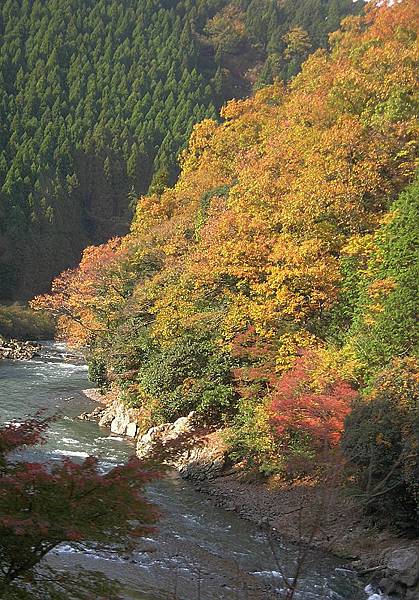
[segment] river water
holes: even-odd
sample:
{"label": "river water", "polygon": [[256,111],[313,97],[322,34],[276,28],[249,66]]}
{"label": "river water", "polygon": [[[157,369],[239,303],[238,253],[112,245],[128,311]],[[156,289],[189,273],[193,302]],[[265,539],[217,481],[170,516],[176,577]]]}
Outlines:
{"label": "river water", "polygon": [[[134,551],[110,546],[98,549],[93,542],[80,549],[64,543],[48,560],[52,567],[73,572],[77,569],[102,572],[120,585],[120,597],[135,600],[265,600],[283,598],[284,585],[280,571],[292,577],[297,553],[291,545],[276,543],[273,551],[261,531],[233,514],[212,506],[205,496],[195,491],[191,485],[173,475],[149,487],[148,496],[160,506],[163,516],[153,537],[137,541]],[[51,427],[47,444],[31,452],[31,460],[58,460],[66,455],[78,461],[89,455],[99,456],[104,469],[125,461],[133,452],[133,445],[90,422],[78,420],[77,415],[93,407],[93,403],[81,394],[81,390],[89,386],[86,367],[76,357],[67,355],[64,346],[49,343],[44,345],[41,358],[26,362],[0,361],[0,421],[21,420],[42,408],[61,414]],[[308,559],[295,600],[366,600],[367,596],[356,576],[335,558],[314,550]]]}

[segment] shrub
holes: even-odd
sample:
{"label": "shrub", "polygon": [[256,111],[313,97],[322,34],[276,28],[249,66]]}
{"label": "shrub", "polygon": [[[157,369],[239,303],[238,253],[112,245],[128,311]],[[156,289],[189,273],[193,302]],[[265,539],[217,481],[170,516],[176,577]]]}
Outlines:
{"label": "shrub", "polygon": [[242,398],[239,403],[237,413],[233,420],[231,427],[225,432],[225,440],[229,449],[229,455],[233,461],[245,461],[247,469],[256,469],[264,475],[271,475],[279,472],[282,466],[280,458],[268,407],[266,402],[257,401],[253,398]]}
{"label": "shrub", "polygon": [[228,354],[222,351],[209,336],[188,332],[177,338],[172,345],[155,348],[140,367],[136,380],[141,391],[147,396],[158,400],[157,420],[173,420],[194,410],[206,424],[217,424],[233,411],[237,400],[231,380],[232,362]]}
{"label": "shrub", "polygon": [[89,380],[96,384],[99,388],[104,389],[107,387],[107,373],[106,364],[103,359],[93,356],[89,358],[88,365],[88,372]]}
{"label": "shrub", "polygon": [[54,321],[52,317],[44,312],[36,312],[24,305],[15,303],[7,306],[0,306],[0,335],[9,338],[16,338],[22,340],[29,340],[52,339],[54,336]]}
{"label": "shrub", "polygon": [[353,465],[356,482],[368,510],[376,516],[378,520],[388,521],[388,515],[392,514],[392,522],[399,528],[419,531],[418,521],[419,507],[419,458],[418,454],[419,436],[418,373],[417,359],[410,358],[396,359],[390,368],[377,377],[369,394],[355,402],[351,415],[347,416],[342,444],[345,455]]}

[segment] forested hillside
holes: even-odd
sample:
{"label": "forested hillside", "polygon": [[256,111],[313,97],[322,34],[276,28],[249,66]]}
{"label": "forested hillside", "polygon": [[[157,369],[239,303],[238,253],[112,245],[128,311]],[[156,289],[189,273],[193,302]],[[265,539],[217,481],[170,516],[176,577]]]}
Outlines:
{"label": "forested hillside", "polygon": [[412,0],[391,5],[370,3],[365,16],[347,18],[331,39],[331,51],[318,50],[303,65],[302,71],[287,87],[280,81],[259,91],[252,99],[229,102],[222,112],[223,124],[206,118],[194,128],[187,150],[182,154],[182,171],[176,186],[140,198],[130,235],[85,251],[80,267],[56,278],[51,294],[37,299],[34,304],[60,315],[60,328],[64,339],[89,348],[91,374],[100,386],[116,388],[127,405],[138,407],[143,428],[193,412],[205,423],[226,428],[231,457],[258,471],[296,477],[317,468],[326,450],[336,452],[341,443],[360,498],[378,517],[392,511],[394,524],[415,529],[418,503],[417,403],[417,257],[418,183],[415,179],[417,86],[416,82],[418,5]]}
{"label": "forested hillside", "polygon": [[327,43],[327,32],[336,29],[340,17],[359,8],[350,0],[288,0],[280,4],[272,0],[243,1],[219,0],[72,0],[64,3],[53,0],[5,0],[0,8],[0,299],[22,298],[46,289],[53,275],[78,261],[82,248],[127,231],[131,218],[130,201],[149,188],[158,192],[168,183],[173,183],[178,171],[177,154],[183,147],[195,123],[206,117],[217,119],[217,110],[227,98],[242,96],[276,76],[290,77],[310,50]]}

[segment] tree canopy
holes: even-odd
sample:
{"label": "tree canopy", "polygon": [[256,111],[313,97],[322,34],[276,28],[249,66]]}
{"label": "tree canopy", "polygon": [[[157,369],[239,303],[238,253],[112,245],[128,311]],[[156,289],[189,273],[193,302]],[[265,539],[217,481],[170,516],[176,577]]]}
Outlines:
{"label": "tree canopy", "polygon": [[[28,462],[15,453],[45,441],[45,432],[51,420],[37,415],[21,423],[10,423],[0,428],[0,598],[28,598],[33,596],[24,586],[18,587],[44,557],[61,543],[97,540],[117,542],[126,540],[127,536],[141,536],[150,531],[158,516],[156,509],[145,498],[143,492],[145,484],[157,475],[143,469],[138,459],[132,458],[124,465],[117,466],[106,473],[102,471],[96,458],[88,457],[80,465],[68,459],[49,464]],[[45,592],[44,598],[50,596]]]}

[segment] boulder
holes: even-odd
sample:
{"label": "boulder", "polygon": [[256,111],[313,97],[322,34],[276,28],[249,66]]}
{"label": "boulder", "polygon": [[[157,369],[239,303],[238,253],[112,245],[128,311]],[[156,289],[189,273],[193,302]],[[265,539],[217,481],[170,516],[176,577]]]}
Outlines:
{"label": "boulder", "polygon": [[386,595],[392,595],[398,598],[404,598],[404,586],[403,586],[395,580],[388,577],[384,577],[378,582],[378,586],[381,591]]}
{"label": "boulder", "polygon": [[391,578],[392,580],[400,583],[409,588],[415,586],[419,581],[419,550],[413,546],[411,547],[401,548],[391,552],[387,563],[386,576]]}
{"label": "boulder", "polygon": [[103,407],[97,407],[91,412],[84,412],[77,417],[81,420],[98,421],[96,420],[100,419],[104,411]]}
{"label": "boulder", "polygon": [[110,427],[113,420],[114,420],[116,413],[116,409],[115,404],[111,403],[103,410],[98,421],[99,426],[106,427]]}
{"label": "boulder", "polygon": [[129,418],[128,414],[124,411],[118,411],[112,421],[110,425],[111,432],[120,435],[125,435],[129,422]]}
{"label": "boulder", "polygon": [[137,433],[137,423],[135,422],[129,422],[126,429],[126,434],[128,437],[135,438],[135,437]]}
{"label": "boulder", "polygon": [[41,347],[39,344],[32,342],[24,342],[16,340],[5,340],[0,337],[0,359],[17,360],[29,360],[39,355],[39,352]]}
{"label": "boulder", "polygon": [[177,446],[176,442],[181,442],[190,434],[194,431],[194,426],[193,422],[194,414],[192,411],[187,417],[181,417],[172,423],[167,423],[150,428],[147,432],[138,439],[137,444],[137,456],[142,459],[147,459],[156,458],[156,454],[163,454],[168,450],[173,449]]}
{"label": "boulder", "polygon": [[212,432],[201,437],[197,440],[197,444],[187,450],[176,460],[175,465],[182,477],[196,481],[201,481],[207,479],[212,479],[221,475],[225,468],[227,462],[226,449],[225,445],[220,437],[219,432]]}
{"label": "boulder", "polygon": [[80,414],[79,418],[83,420],[95,420],[101,427],[109,427],[112,433],[119,435],[125,435],[128,437],[135,438],[138,432],[137,414],[135,410],[131,408],[127,408],[121,401],[113,397],[109,394],[103,395],[97,390],[84,390],[83,393],[91,399],[101,402],[101,405],[95,408],[92,412]]}
{"label": "boulder", "polygon": [[198,481],[209,479],[219,476],[225,467],[226,463],[226,448],[218,432],[198,428],[195,422],[195,416],[192,411],[187,417],[182,417],[171,423],[167,423],[151,428],[137,440],[137,455],[141,460],[158,459],[177,469],[183,478]]}

